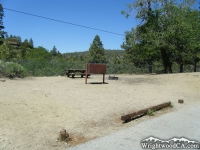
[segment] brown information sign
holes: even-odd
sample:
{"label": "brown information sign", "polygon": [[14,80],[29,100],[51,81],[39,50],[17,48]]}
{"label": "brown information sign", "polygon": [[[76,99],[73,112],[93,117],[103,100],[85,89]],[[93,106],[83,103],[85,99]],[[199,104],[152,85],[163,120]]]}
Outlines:
{"label": "brown information sign", "polygon": [[87,70],[88,68],[88,73],[90,73],[93,74],[91,73],[96,74],[106,74],[106,64],[86,64],[88,65]]}
{"label": "brown information sign", "polygon": [[104,80],[105,80],[106,68],[106,64],[101,64],[87,63],[86,66],[86,75],[85,82],[87,85],[87,74],[103,74],[103,82],[101,83],[105,83]]}

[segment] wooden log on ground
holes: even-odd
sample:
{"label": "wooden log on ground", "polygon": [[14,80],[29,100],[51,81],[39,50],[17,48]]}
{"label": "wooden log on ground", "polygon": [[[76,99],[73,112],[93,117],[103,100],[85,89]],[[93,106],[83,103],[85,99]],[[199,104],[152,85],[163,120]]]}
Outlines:
{"label": "wooden log on ground", "polygon": [[132,119],[137,117],[143,115],[147,114],[148,110],[151,110],[156,111],[169,106],[171,104],[170,100],[169,102],[166,102],[158,105],[152,106],[148,108],[137,111],[126,115],[121,116],[121,120],[126,122],[131,120]]}

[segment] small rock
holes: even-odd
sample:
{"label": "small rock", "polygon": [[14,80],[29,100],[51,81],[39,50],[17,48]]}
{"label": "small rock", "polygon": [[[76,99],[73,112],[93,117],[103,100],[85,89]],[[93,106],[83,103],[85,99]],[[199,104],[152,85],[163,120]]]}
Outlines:
{"label": "small rock", "polygon": [[178,103],[184,103],[184,100],[180,99],[179,98]]}
{"label": "small rock", "polygon": [[59,140],[60,142],[65,141],[67,142],[69,138],[69,134],[67,133],[65,129],[62,129],[59,134]]}

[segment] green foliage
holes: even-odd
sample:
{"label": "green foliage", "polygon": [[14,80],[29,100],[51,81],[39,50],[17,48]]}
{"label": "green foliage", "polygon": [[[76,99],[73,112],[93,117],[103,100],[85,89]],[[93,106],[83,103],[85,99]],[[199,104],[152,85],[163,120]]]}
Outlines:
{"label": "green foliage", "polygon": [[[85,51],[83,52],[78,52],[66,53],[62,54],[63,58],[67,61],[71,61],[69,62],[76,61],[80,61],[85,63],[88,62],[90,55],[89,56],[89,51]],[[113,63],[113,60],[115,53],[119,59],[120,62],[122,63],[124,52],[124,50],[115,50],[105,49],[106,57],[106,62],[109,63]]]}
{"label": "green foliage", "polygon": [[33,49],[33,47],[32,43],[29,43],[28,39],[25,39],[24,42],[21,43],[21,47],[28,49]]}
{"label": "green foliage", "polygon": [[147,112],[147,115],[150,116],[154,116],[154,110],[149,109]]}
{"label": "green foliage", "polygon": [[0,45],[0,59],[4,59],[9,60],[15,58],[16,60],[17,56],[17,53],[15,49],[13,48],[15,47],[9,46],[11,45],[7,42],[6,42],[2,45]]}
{"label": "green foliage", "polygon": [[59,52],[55,46],[54,46],[52,50],[50,52],[52,56],[58,56],[59,54]]}
{"label": "green foliage", "polygon": [[33,40],[34,39],[30,38],[29,42],[28,42],[31,48],[34,48],[34,45]]}
{"label": "green foliage", "polygon": [[137,32],[135,29],[133,29],[129,32],[125,32],[126,36],[125,41],[121,46],[124,50],[125,48],[124,61],[125,63],[129,63],[140,64],[144,63],[144,57],[141,46],[140,45],[137,41],[138,41],[138,37]]}
{"label": "green foliage", "polygon": [[120,64],[121,63],[120,58],[120,56],[119,56],[115,53],[111,61],[112,63],[116,64]]}
{"label": "green foliage", "polygon": [[20,36],[12,35],[8,36],[3,30],[4,26],[2,20],[4,14],[2,5],[0,3],[0,59],[13,61],[17,62],[27,69],[29,75],[40,76],[65,75],[66,69],[73,68],[85,69],[85,62],[96,63],[107,63],[107,73],[117,74],[120,73],[139,74],[155,72],[156,73],[170,72],[170,68],[174,72],[183,72],[200,71],[199,60],[200,62],[200,37],[199,39],[200,31],[200,14],[198,10],[194,10],[191,6],[194,0],[182,0],[180,4],[170,0],[137,0],[132,4],[128,5],[129,12],[125,11],[121,12],[128,17],[136,10],[136,18],[142,22],[137,27],[125,32],[126,36],[121,46],[122,50],[105,50],[98,34],[96,35],[88,51],[62,54],[54,47],[49,53],[45,48],[41,47],[34,48],[34,44],[32,38],[30,40],[26,39],[22,41]]}
{"label": "green foliage", "polygon": [[174,106],[171,102],[169,106],[171,108],[173,108]]}
{"label": "green foliage", "polygon": [[51,57],[51,55],[46,49],[42,47],[37,47],[39,48],[36,48],[32,50],[26,55],[25,60],[29,60],[33,61],[42,62],[50,61]]}
{"label": "green foliage", "polygon": [[[127,5],[130,11],[137,9],[136,19],[137,18],[144,21],[134,29],[128,32],[125,32],[126,34],[125,42],[120,46],[125,50],[124,60],[125,59],[127,64],[129,62],[136,64],[147,64],[152,65],[154,62],[162,60],[163,66],[163,73],[172,72],[172,68],[174,63],[178,64],[180,68],[180,72],[183,72],[183,65],[192,64],[194,65],[194,71],[196,71],[196,64],[200,61],[199,54],[200,50],[199,46],[200,38],[199,40],[200,30],[200,23],[199,11],[191,8],[194,1],[192,0],[184,0],[180,3],[177,4],[172,1],[149,0],[145,1],[141,0],[136,0],[133,4]],[[123,11],[123,12],[127,17],[132,13]],[[163,5],[158,5],[161,3]],[[154,5],[151,4],[154,3]]]}
{"label": "green foliage", "polygon": [[9,37],[7,31],[5,34],[5,39],[8,39]]}
{"label": "green foliage", "polygon": [[168,33],[166,39],[167,43],[170,47],[171,53],[173,53],[172,60],[179,64],[180,68],[180,72],[183,72],[183,65],[186,64],[194,64],[194,60],[199,61],[197,57],[197,53],[200,51],[199,42],[200,42],[199,37],[200,32],[199,31],[200,27],[199,20],[200,22],[199,16],[199,12],[196,10],[192,10],[189,8],[185,8],[183,9],[179,7],[175,7],[173,5],[171,8],[172,13],[170,16],[170,23],[167,28],[166,31]]}
{"label": "green foliage", "polygon": [[[85,64],[84,62],[76,61],[77,62],[62,61],[62,58],[61,60],[53,61],[44,61],[46,62],[38,61],[23,60],[17,61],[18,60],[14,61],[19,64],[25,68],[26,69],[25,73],[29,76],[59,76],[57,75],[65,76],[67,71],[67,69],[77,68],[80,69],[85,69]],[[106,73],[109,74],[145,74],[149,73],[149,66],[147,65],[143,65],[125,64],[123,63],[119,64],[107,63],[106,66]],[[160,63],[158,62],[152,65],[152,69],[154,73],[162,73],[163,68],[162,68]],[[184,68],[184,72],[190,72],[194,69],[189,66],[185,66]],[[178,67],[174,65],[173,67],[174,71],[174,72],[178,72]],[[200,64],[197,64],[197,71],[200,71]]]}
{"label": "green foliage", "polygon": [[107,63],[112,63],[114,55],[118,55],[117,56],[122,63],[124,52],[124,50],[118,50],[112,49],[114,50],[106,49],[105,48],[106,58]]}
{"label": "green foliage", "polygon": [[92,63],[106,63],[106,58],[105,51],[103,47],[103,45],[101,41],[99,36],[97,35],[96,35],[89,49],[89,62]]}
{"label": "green foliage", "polygon": [[16,36],[16,38],[19,44],[21,44],[22,40],[21,42],[21,37],[20,36]]}
{"label": "green foliage", "polygon": [[25,61],[20,61],[19,64],[20,64],[25,68],[27,69],[27,74],[33,76],[56,76],[60,75],[62,76],[66,75],[67,69],[77,68],[81,69],[85,69],[85,63],[79,62],[68,62],[64,61],[50,62],[45,62],[29,61],[23,60]]}
{"label": "green foliage", "polygon": [[16,63],[12,62],[8,62],[0,61],[0,76],[8,77],[12,77],[12,78],[16,77],[20,77],[20,78],[25,76],[26,71],[24,67]]}

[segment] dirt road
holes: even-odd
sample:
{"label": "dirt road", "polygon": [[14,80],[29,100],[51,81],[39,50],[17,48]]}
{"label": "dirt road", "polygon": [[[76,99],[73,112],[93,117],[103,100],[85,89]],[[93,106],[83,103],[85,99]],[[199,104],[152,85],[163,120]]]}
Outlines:
{"label": "dirt road", "polygon": [[[165,113],[178,110],[189,106],[198,105],[200,101],[200,73],[186,73],[182,74],[158,75],[116,75],[119,77],[119,81],[111,80],[105,80],[110,84],[84,84],[84,79],[80,78],[73,79],[65,77],[30,77],[23,79],[8,79],[4,82],[0,82],[0,149],[10,150],[13,149],[19,149],[23,150],[30,149],[47,149],[51,150],[68,148],[75,145],[106,135],[137,124],[142,121],[151,119],[152,117],[147,116],[127,124],[122,124],[120,119],[121,115],[143,108],[158,104],[163,102],[170,101],[174,104],[174,108],[161,111],[156,113],[155,117],[156,117]],[[57,140],[59,131],[63,128],[67,130],[72,138],[71,142],[67,144],[58,142]],[[93,75],[87,80],[90,82],[95,82],[102,81],[102,76],[98,75]],[[184,106],[177,103],[178,99],[184,99],[185,101]]]}

